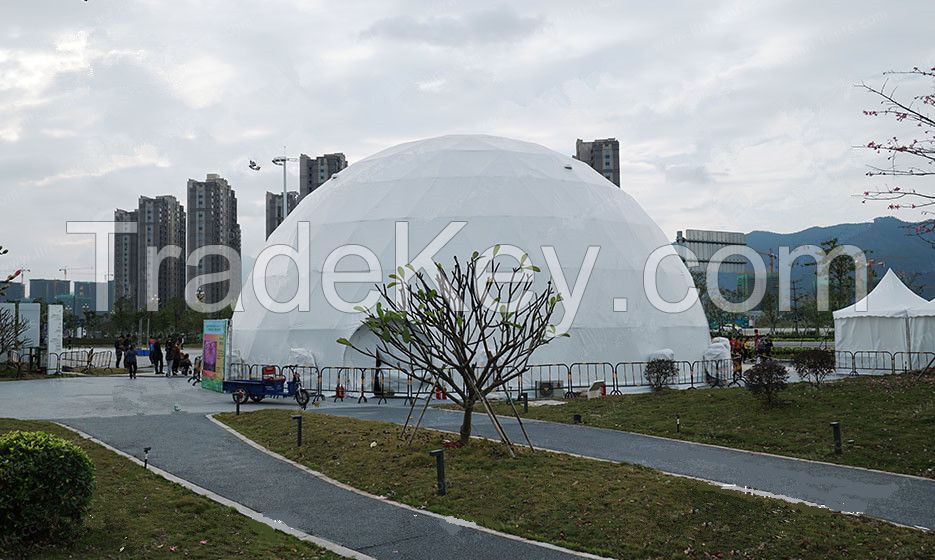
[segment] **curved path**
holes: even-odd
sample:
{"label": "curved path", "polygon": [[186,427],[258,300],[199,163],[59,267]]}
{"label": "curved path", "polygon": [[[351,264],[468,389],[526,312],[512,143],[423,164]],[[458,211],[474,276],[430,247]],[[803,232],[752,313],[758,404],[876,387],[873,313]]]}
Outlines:
{"label": "curved path", "polygon": [[76,418],[60,421],[131,455],[141,456],[143,447],[153,447],[148,458],[151,464],[174,475],[294,528],[376,558],[434,559],[443,551],[445,558],[455,560],[519,558],[528,559],[575,559],[584,556],[530,542],[510,538],[464,525],[460,522],[422,513],[340,487],[254,448],[200,414],[176,413],[162,415],[100,418]]}

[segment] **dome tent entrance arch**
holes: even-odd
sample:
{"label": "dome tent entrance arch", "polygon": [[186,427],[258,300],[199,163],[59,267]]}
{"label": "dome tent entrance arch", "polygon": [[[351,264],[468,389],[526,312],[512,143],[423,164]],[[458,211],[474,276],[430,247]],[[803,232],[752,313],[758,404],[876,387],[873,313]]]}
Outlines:
{"label": "dome tent entrance arch", "polygon": [[[309,310],[272,313],[263,308],[253,288],[253,272],[245,284],[234,320],[238,335],[237,350],[248,363],[279,363],[300,350],[312,354],[319,365],[347,365],[358,358],[335,340],[352,337],[360,332],[362,314],[342,312],[329,302],[322,272],[328,255],[341,246],[356,245],[373,252],[380,266],[380,279],[397,268],[398,247],[404,246],[411,262],[453,223],[463,223],[428,259],[446,264],[497,245],[520,247],[543,272],[536,274],[536,283],[551,277],[563,293],[558,319],[568,318],[568,337],[540,349],[533,357],[539,363],[642,361],[659,348],[671,348],[679,361],[700,359],[709,342],[707,323],[699,303],[680,313],[665,313],[655,308],[643,291],[643,268],[650,254],[661,246],[676,255],[664,233],[625,190],[616,187],[585,163],[534,144],[490,136],[447,136],[398,145],[351,165],[303,199],[266,243],[299,247],[299,222],[308,222],[308,271]],[[658,294],[668,301],[680,301],[694,282],[678,257],[661,260],[656,276]],[[263,275],[270,296],[278,301],[289,300],[300,286],[297,268],[272,261]],[[335,291],[347,302],[362,302],[373,289],[373,281],[339,285]],[[346,258],[337,268],[349,271],[362,264]],[[616,298],[627,298],[626,312],[614,311]],[[405,223],[406,240],[397,238],[398,223]],[[586,257],[591,247],[596,255],[590,263]]]}

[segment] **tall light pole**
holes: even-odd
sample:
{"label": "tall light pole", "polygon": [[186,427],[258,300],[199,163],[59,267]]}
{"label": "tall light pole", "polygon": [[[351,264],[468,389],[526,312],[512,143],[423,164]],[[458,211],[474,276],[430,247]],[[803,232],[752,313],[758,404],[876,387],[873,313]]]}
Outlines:
{"label": "tall light pole", "polygon": [[295,162],[299,161],[299,158],[289,157],[287,155],[286,148],[284,145],[284,155],[273,159],[271,163],[283,167],[283,219],[284,221],[288,214],[288,199],[287,176],[287,162]]}

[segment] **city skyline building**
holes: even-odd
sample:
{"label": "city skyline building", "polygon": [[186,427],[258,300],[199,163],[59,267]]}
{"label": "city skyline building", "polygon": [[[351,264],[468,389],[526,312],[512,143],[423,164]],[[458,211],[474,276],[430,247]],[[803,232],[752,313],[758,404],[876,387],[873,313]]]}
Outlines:
{"label": "city skyline building", "polygon": [[343,153],[339,152],[312,157],[305,154],[300,154],[299,161],[299,201],[328,180],[335,174],[346,168],[348,164]]}
{"label": "city skyline building", "polygon": [[[137,222],[136,234],[126,233],[115,234],[114,268],[115,280],[115,297],[128,298],[133,309],[143,309],[154,303],[159,309],[163,307],[169,299],[184,297],[186,232],[185,209],[172,194],[154,197],[139,196],[137,211],[115,209],[115,222]],[[166,256],[160,259],[159,254],[165,247],[178,246],[182,250],[178,258]]]}
{"label": "city skyline building", "polygon": [[25,286],[22,282],[14,281],[10,282],[4,281],[0,281],[0,303],[9,302],[17,302],[25,300]]}
{"label": "city skyline building", "polygon": [[[265,238],[268,239],[273,232],[283,220],[283,207],[282,203],[283,195],[267,191],[265,202],[265,215],[266,233]],[[295,191],[288,191],[288,212],[291,213],[298,204],[299,193]]]}
{"label": "city skyline building", "polygon": [[54,303],[60,296],[66,296],[70,294],[70,282],[66,280],[52,279],[29,279],[29,299],[33,301],[40,299],[47,303]]}
{"label": "city skyline building", "polygon": [[576,139],[576,151],[575,158],[588,164],[616,186],[620,187],[620,174],[619,143],[614,137],[604,139],[597,139],[587,142],[580,139]]}
{"label": "city skyline building", "polygon": [[[225,246],[234,250],[239,257],[241,253],[241,230],[237,216],[237,200],[235,191],[224,178],[214,173],[209,173],[204,181],[189,179],[187,185],[188,221],[187,237],[188,241],[186,257],[201,247],[216,246]],[[187,278],[189,282],[201,275],[228,272],[231,268],[231,263],[221,255],[212,254],[199,260],[196,265],[187,267]],[[203,285],[203,302],[210,304],[219,302],[233,289],[232,297],[237,297],[239,293],[241,271],[238,262],[235,270],[231,273],[238,275],[232,287],[229,281],[215,282]]]}

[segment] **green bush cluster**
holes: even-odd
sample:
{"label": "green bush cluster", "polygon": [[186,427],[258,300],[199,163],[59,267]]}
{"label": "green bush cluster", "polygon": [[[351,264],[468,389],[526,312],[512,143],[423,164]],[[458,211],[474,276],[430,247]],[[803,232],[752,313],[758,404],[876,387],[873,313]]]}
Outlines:
{"label": "green bush cluster", "polygon": [[52,540],[67,540],[75,535],[90,504],[95,482],[94,467],[84,450],[65,439],[43,432],[13,431],[0,435],[0,528],[0,544],[3,548],[37,544]]}

